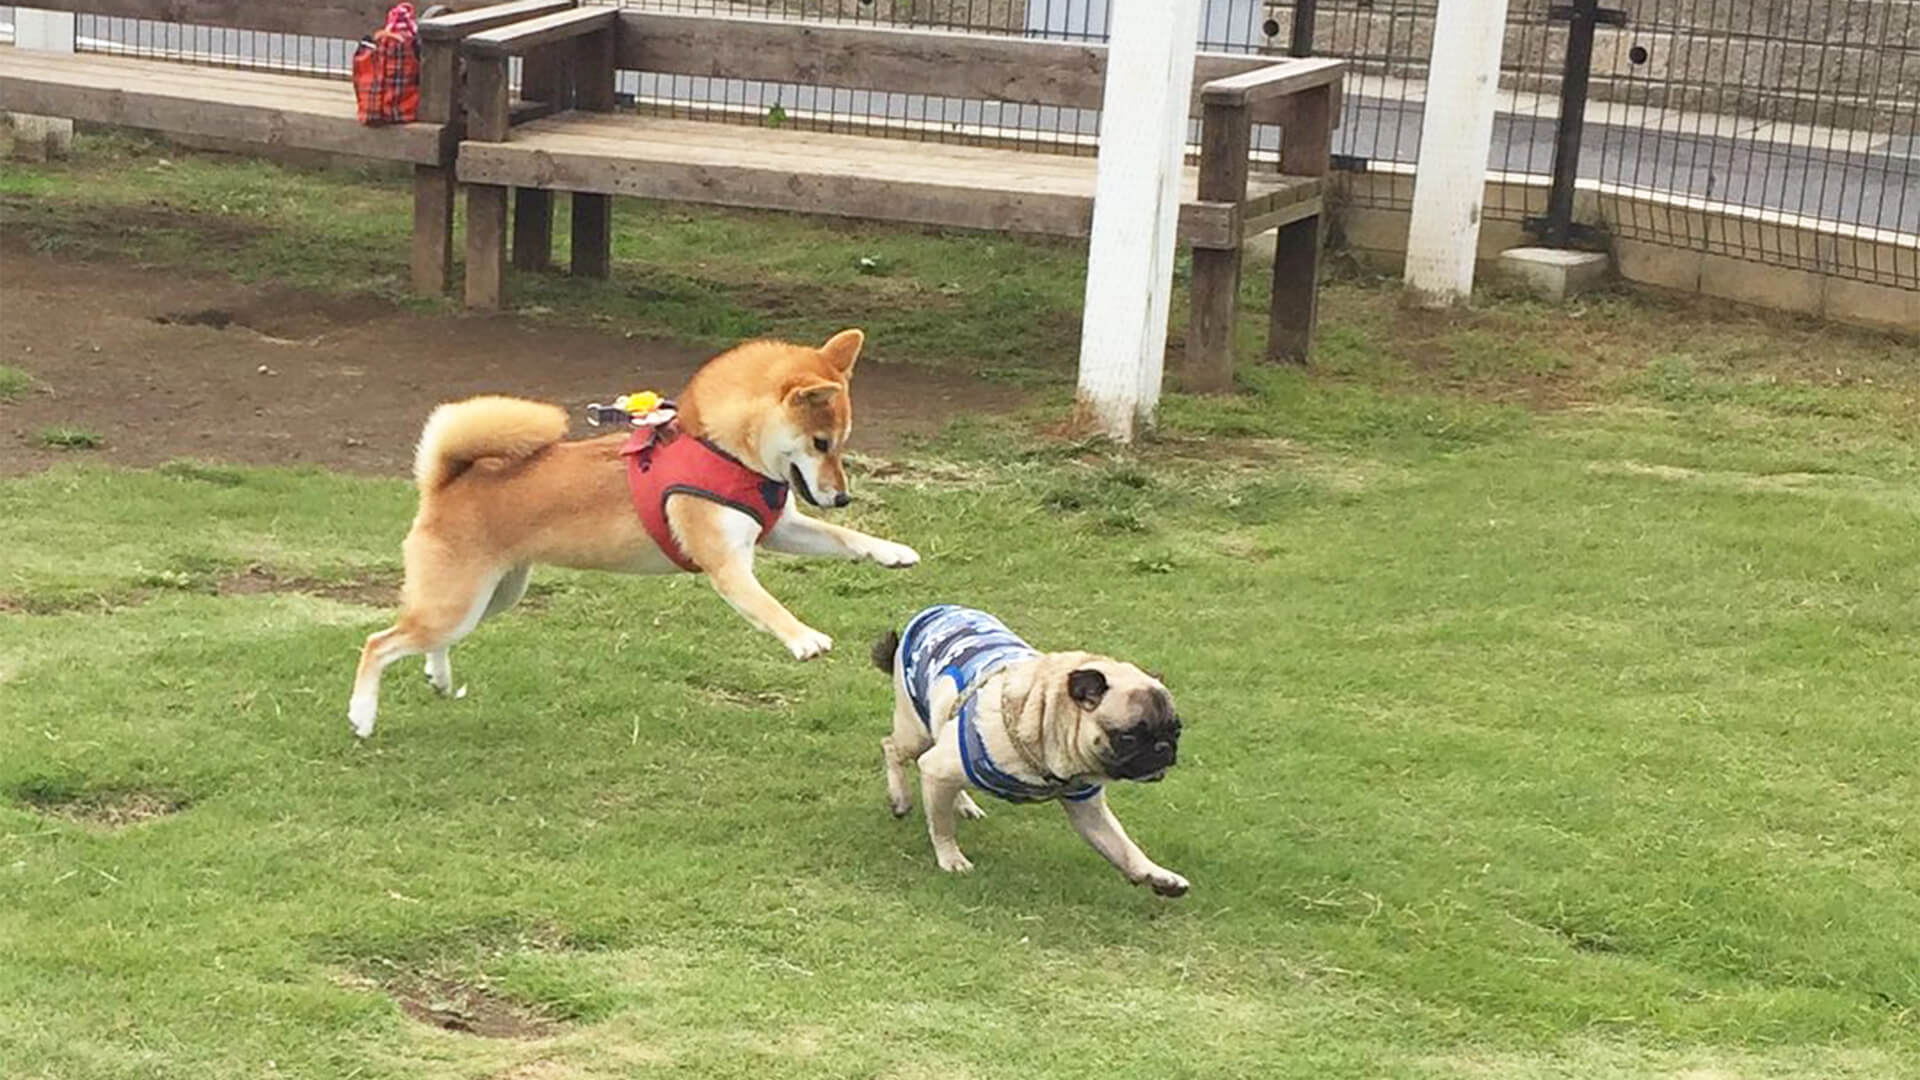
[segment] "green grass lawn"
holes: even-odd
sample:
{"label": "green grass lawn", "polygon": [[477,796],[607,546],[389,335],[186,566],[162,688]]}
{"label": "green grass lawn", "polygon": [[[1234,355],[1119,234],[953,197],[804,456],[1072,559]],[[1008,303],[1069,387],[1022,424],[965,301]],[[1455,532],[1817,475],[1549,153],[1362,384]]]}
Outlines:
{"label": "green grass lawn", "polygon": [[[1169,399],[1159,440],[1128,456],[1044,438],[1034,417],[966,420],[855,481],[862,499],[841,518],[917,546],[926,562],[908,572],[768,558],[762,580],[838,648],[807,666],[746,626],[701,581],[542,573],[526,606],[485,625],[453,655],[465,700],[435,700],[412,662],[390,673],[377,737],[356,746],[344,718],[358,643],[387,617],[349,586],[393,579],[413,496],[402,480],[187,463],[139,473],[73,463],[0,483],[0,1068],[8,1077],[1079,1077],[1111,1067],[1139,1077],[1920,1077],[1920,771],[1914,764],[1917,378],[1910,343],[1622,295],[1563,310],[1508,299],[1443,317],[1400,312],[1387,289],[1347,281],[1332,287],[1315,371],[1249,370],[1237,397]],[[1111,790],[1116,811],[1150,854],[1195,883],[1181,902],[1127,887],[1049,808],[996,806],[962,831],[973,875],[939,874],[919,814],[897,823],[884,810],[879,753],[891,692],[863,658],[868,638],[938,599],[994,609],[1043,647],[1097,648],[1165,673],[1188,725],[1180,764],[1162,785]],[[787,325],[743,270],[766,252],[769,280],[847,305],[793,315],[793,337],[854,320],[906,359],[1027,373],[1048,417],[1071,359],[1072,251],[999,239],[835,231],[819,223],[681,209],[625,226],[616,281],[581,297],[553,280],[547,319],[643,320],[696,341],[708,312],[747,311],[716,338]],[[149,173],[112,148],[68,165],[6,172],[3,222],[45,249],[158,262],[197,259],[253,212],[199,203],[179,212],[177,250],[142,230],[88,231],[119,205],[284,186],[394,215],[405,189],[389,181],[185,156]],[[347,271],[289,272],[305,202],[262,208],[242,272],[335,289]],[[356,220],[316,205],[307,252],[396,268],[405,254],[352,246]],[[521,1038],[483,1038],[412,1019],[396,995],[459,1025],[518,1009]],[[659,308],[625,290],[672,264],[699,304]],[[898,276],[830,278],[836,258],[867,246],[888,252]],[[942,322],[875,297],[940,295],[955,299]],[[300,585],[287,591],[222,589],[238,574]]]}

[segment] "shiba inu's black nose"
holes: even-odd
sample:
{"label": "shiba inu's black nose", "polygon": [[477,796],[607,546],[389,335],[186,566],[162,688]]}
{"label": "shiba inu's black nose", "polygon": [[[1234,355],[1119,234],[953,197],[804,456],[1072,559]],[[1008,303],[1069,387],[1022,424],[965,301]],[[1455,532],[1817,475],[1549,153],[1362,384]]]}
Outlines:
{"label": "shiba inu's black nose", "polygon": [[832,500],[831,505],[836,508],[843,507],[849,504],[851,500],[849,494],[842,492],[835,495]]}

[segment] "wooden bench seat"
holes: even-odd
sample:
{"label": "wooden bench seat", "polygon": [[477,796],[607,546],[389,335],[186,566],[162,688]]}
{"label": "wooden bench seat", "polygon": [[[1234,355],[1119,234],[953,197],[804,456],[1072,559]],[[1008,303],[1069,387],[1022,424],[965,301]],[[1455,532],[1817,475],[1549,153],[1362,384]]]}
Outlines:
{"label": "wooden bench seat", "polygon": [[[455,170],[463,183],[618,195],[974,229],[1072,236],[1089,234],[1095,181],[1095,158],[980,146],[954,145],[625,114],[569,111],[512,128],[507,142],[465,142]],[[1250,223],[1256,233],[1316,213],[1322,180],[1254,172],[1242,202],[1202,202],[1197,197],[1199,169],[1187,167],[1180,238],[1207,247],[1236,247]]]}
{"label": "wooden bench seat", "polygon": [[[372,127],[358,123],[353,85],[345,77],[208,65],[189,61],[0,47],[0,109],[140,129],[168,135],[217,138],[227,143],[305,150],[407,164],[414,167],[414,219],[410,261],[415,291],[430,294],[444,293],[451,271],[454,192],[453,157],[464,121],[459,109],[459,45],[467,36],[572,7],[572,0],[510,0],[491,4],[454,5],[469,8],[421,21],[420,122]],[[322,4],[283,0],[34,0],[32,7],[81,14],[214,26],[228,29],[355,40],[383,25],[392,0],[330,0]]]}
{"label": "wooden bench seat", "polygon": [[373,128],[358,123],[353,88],[349,81],[96,54],[64,54],[0,48],[0,102],[9,110],[183,135],[213,137],[268,146],[284,146],[423,165],[441,165],[450,161],[453,139],[445,123],[419,123]]}
{"label": "wooden bench seat", "polygon": [[[611,198],[619,195],[991,231],[1087,236],[1097,169],[1095,158],[1049,151],[1014,133],[967,132],[966,143],[893,138],[884,121],[863,120],[860,135],[740,122],[754,117],[664,116],[616,110],[615,71],[746,83],[771,103],[789,86],[1096,112],[1102,105],[1107,53],[1101,46],[1017,38],[589,5],[474,34],[464,42],[466,131],[455,168],[468,196],[466,298],[473,308],[496,308],[504,302],[508,266],[535,271],[551,263],[553,193],[571,195],[572,272],[601,278],[609,272]],[[1194,252],[1185,382],[1195,390],[1229,388],[1244,239],[1278,228],[1267,351],[1270,358],[1304,361],[1312,336],[1328,155],[1344,66],[1336,60],[1201,54],[1191,97],[1203,131],[1198,166],[1187,170],[1179,236]],[[1280,167],[1254,168],[1250,140],[1254,123],[1281,127]],[[519,97],[544,104],[549,115],[523,123],[515,119],[507,66],[516,57],[523,63]]]}

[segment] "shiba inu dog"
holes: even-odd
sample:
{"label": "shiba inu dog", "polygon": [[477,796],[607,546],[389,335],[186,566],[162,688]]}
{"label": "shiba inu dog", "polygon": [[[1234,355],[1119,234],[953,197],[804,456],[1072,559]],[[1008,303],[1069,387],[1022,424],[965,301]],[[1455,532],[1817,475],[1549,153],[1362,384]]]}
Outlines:
{"label": "shiba inu dog", "polygon": [[1107,780],[1158,781],[1176,761],[1181,723],[1164,684],[1135,665],[1084,652],[1040,653],[987,613],[949,604],[927,608],[873,644],[872,662],[893,677],[895,696],[891,734],[881,741],[889,808],[900,819],[912,809],[905,765],[916,762],[930,837],[938,866],[948,872],[968,872],[973,866],[956,844],[955,819],[985,816],[968,792],[971,787],[1012,803],[1059,801],[1077,832],[1132,883],[1146,885],[1161,896],[1178,897],[1189,891],[1188,880],[1150,859],[1127,834],[1106,803],[1103,786]]}
{"label": "shiba inu dog", "polygon": [[453,690],[449,650],[483,620],[520,600],[534,563],[645,574],[697,570],[747,621],[779,638],[797,660],[809,659],[831,648],[829,636],[803,623],[763,588],[752,573],[755,544],[785,553],[871,560],[889,568],[912,567],[920,557],[911,547],[810,518],[795,507],[790,491],[813,506],[845,506],[850,498],[843,457],[853,421],[848,384],[865,338],[849,328],[816,349],[772,340],[745,343],[706,362],[677,399],[677,415],[664,426],[566,442],[567,415],[559,406],[508,397],[481,397],[440,406],[429,416],[418,445],[414,470],[421,503],[404,545],[405,578],[398,621],[366,639],[348,708],[353,731],[364,738],[374,730],[381,673],[396,660],[424,653],[427,677],[442,694]]}

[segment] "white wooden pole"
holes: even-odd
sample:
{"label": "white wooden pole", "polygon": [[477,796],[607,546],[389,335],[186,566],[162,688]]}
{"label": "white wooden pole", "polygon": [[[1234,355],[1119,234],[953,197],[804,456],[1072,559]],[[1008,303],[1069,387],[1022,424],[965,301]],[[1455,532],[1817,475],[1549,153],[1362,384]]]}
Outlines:
{"label": "white wooden pole", "polygon": [[[68,12],[58,12],[16,7],[13,16],[15,48],[72,53],[75,49],[75,14]],[[72,119],[13,113],[12,118],[15,153],[24,156],[45,158],[65,155],[70,146],[73,132]]]}
{"label": "white wooden pole", "polygon": [[1438,0],[1405,267],[1405,284],[1416,301],[1427,306],[1445,306],[1466,299],[1471,292],[1496,103],[1507,0]]}
{"label": "white wooden pole", "polygon": [[1093,432],[1129,443],[1152,419],[1162,380],[1179,208],[1201,0],[1113,0],[1098,150],[1096,190],[1089,250],[1077,395],[1080,422]]}

